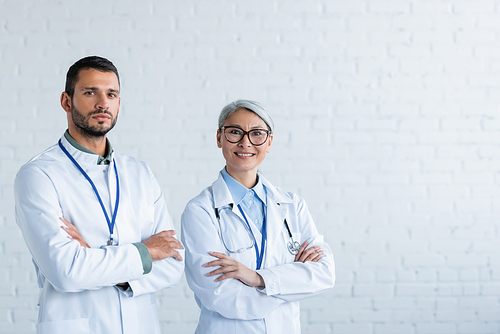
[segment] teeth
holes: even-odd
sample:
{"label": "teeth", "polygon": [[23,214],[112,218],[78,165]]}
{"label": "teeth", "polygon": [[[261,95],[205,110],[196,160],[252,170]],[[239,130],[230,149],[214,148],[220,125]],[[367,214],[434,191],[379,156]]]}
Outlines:
{"label": "teeth", "polygon": [[254,154],[236,154],[239,156],[251,156]]}

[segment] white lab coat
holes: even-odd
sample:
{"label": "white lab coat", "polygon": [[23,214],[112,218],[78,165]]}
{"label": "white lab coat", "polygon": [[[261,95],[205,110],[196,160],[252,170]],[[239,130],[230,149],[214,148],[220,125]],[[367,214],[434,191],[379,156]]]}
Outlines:
{"label": "white lab coat", "polygon": [[[140,242],[155,233],[173,228],[161,190],[153,174],[146,164],[124,155],[112,153],[118,168],[120,187],[120,202],[114,232],[115,245],[99,249],[109,239],[109,230],[100,205],[89,183],[58,146],[54,145],[25,164],[18,173],[15,182],[16,219],[33,258],[40,290],[39,299],[39,313],[37,331],[42,334],[125,333],[161,333],[155,301],[155,291],[176,285],[182,276],[184,263],[171,258],[153,262],[152,271],[144,276],[142,262],[137,248],[131,243]],[[96,184],[110,218],[116,195],[116,181],[113,163],[107,166],[97,165],[97,156],[76,150],[63,136],[60,141]],[[62,229],[59,217],[63,217],[76,226],[91,248],[84,248],[75,240],[70,240],[67,233]],[[121,291],[115,285],[122,282],[129,282],[132,292]]]}
{"label": "white lab coat", "polygon": [[[258,175],[267,191],[267,244],[262,269],[258,271],[265,281],[266,289],[261,290],[247,286],[235,279],[228,279],[221,282],[214,282],[215,277],[204,276],[217,267],[203,268],[203,264],[215,259],[207,251],[214,251],[225,253],[250,268],[256,270],[256,254],[254,248],[238,254],[227,252],[219,236],[219,227],[215,213],[215,208],[219,209],[224,239],[229,249],[236,250],[248,244],[243,217],[235,204],[231,209],[230,204],[234,202],[221,174],[216,181],[188,203],[182,215],[182,240],[186,250],[186,276],[188,284],[193,291],[201,311],[199,322],[196,333],[269,333],[300,333],[299,300],[311,297],[332,288],[335,280],[333,256],[331,250],[317,230],[304,201],[296,195],[276,188],[260,174]],[[285,217],[295,239],[301,243],[309,241],[310,247],[318,245],[325,252],[321,260],[316,263],[310,262],[302,263],[294,262],[294,257],[285,246],[290,238],[284,223]],[[252,230],[260,248],[261,233],[252,225]]]}

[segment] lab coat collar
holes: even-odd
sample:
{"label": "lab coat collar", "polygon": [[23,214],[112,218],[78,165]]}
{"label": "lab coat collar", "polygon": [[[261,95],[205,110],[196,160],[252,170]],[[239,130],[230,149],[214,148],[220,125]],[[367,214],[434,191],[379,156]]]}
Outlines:
{"label": "lab coat collar", "polygon": [[[214,198],[214,202],[215,208],[219,208],[235,204],[230,192],[224,180],[221,171],[218,178],[212,185],[213,194]],[[285,195],[281,192],[268,181],[262,174],[258,173],[259,180],[263,185],[266,189],[267,195],[267,204],[269,207],[270,203],[275,203],[279,206],[282,203],[293,203],[293,200]]]}
{"label": "lab coat collar", "polygon": [[[94,153],[92,154],[84,152],[76,148],[65,138],[64,133],[60,140],[65,149],[71,154],[73,158],[79,162],[81,164],[90,164],[97,165],[99,157],[101,157],[99,155]],[[113,161],[114,155],[115,154],[114,149],[111,153],[111,162]],[[65,154],[61,152],[63,155]]]}
{"label": "lab coat collar", "polygon": [[272,202],[277,204],[278,206],[282,203],[293,203],[293,201],[290,197],[286,196],[283,192],[279,190],[266,179],[262,174],[258,173],[260,179],[266,189],[267,193],[268,205]]}
{"label": "lab coat collar", "polygon": [[[229,174],[225,168],[220,172],[223,177],[226,184],[231,194],[235,204],[239,205],[248,193],[249,189],[237,181]],[[256,185],[251,189],[254,193],[257,198],[265,205],[267,205],[266,192],[262,183],[259,177],[257,179],[258,181]]]}

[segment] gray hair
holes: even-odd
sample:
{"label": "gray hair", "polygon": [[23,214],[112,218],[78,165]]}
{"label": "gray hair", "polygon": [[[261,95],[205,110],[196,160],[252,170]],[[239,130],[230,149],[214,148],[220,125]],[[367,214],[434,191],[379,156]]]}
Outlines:
{"label": "gray hair", "polygon": [[248,100],[236,100],[223,108],[219,116],[218,125],[220,130],[224,125],[225,121],[235,112],[242,109],[246,109],[254,113],[262,119],[266,124],[272,134],[274,130],[274,123],[271,117],[265,108],[259,103],[254,101]]}

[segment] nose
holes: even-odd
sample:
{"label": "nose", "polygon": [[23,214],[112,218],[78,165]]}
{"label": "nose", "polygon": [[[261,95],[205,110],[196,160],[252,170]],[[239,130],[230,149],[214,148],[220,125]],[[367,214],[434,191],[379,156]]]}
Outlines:
{"label": "nose", "polygon": [[249,133],[246,133],[238,144],[241,146],[246,147],[250,146],[252,145],[249,139]]}
{"label": "nose", "polygon": [[97,109],[101,109],[108,110],[109,108],[109,99],[106,93],[100,93],[99,95],[98,93],[98,98],[96,102],[95,108]]}

